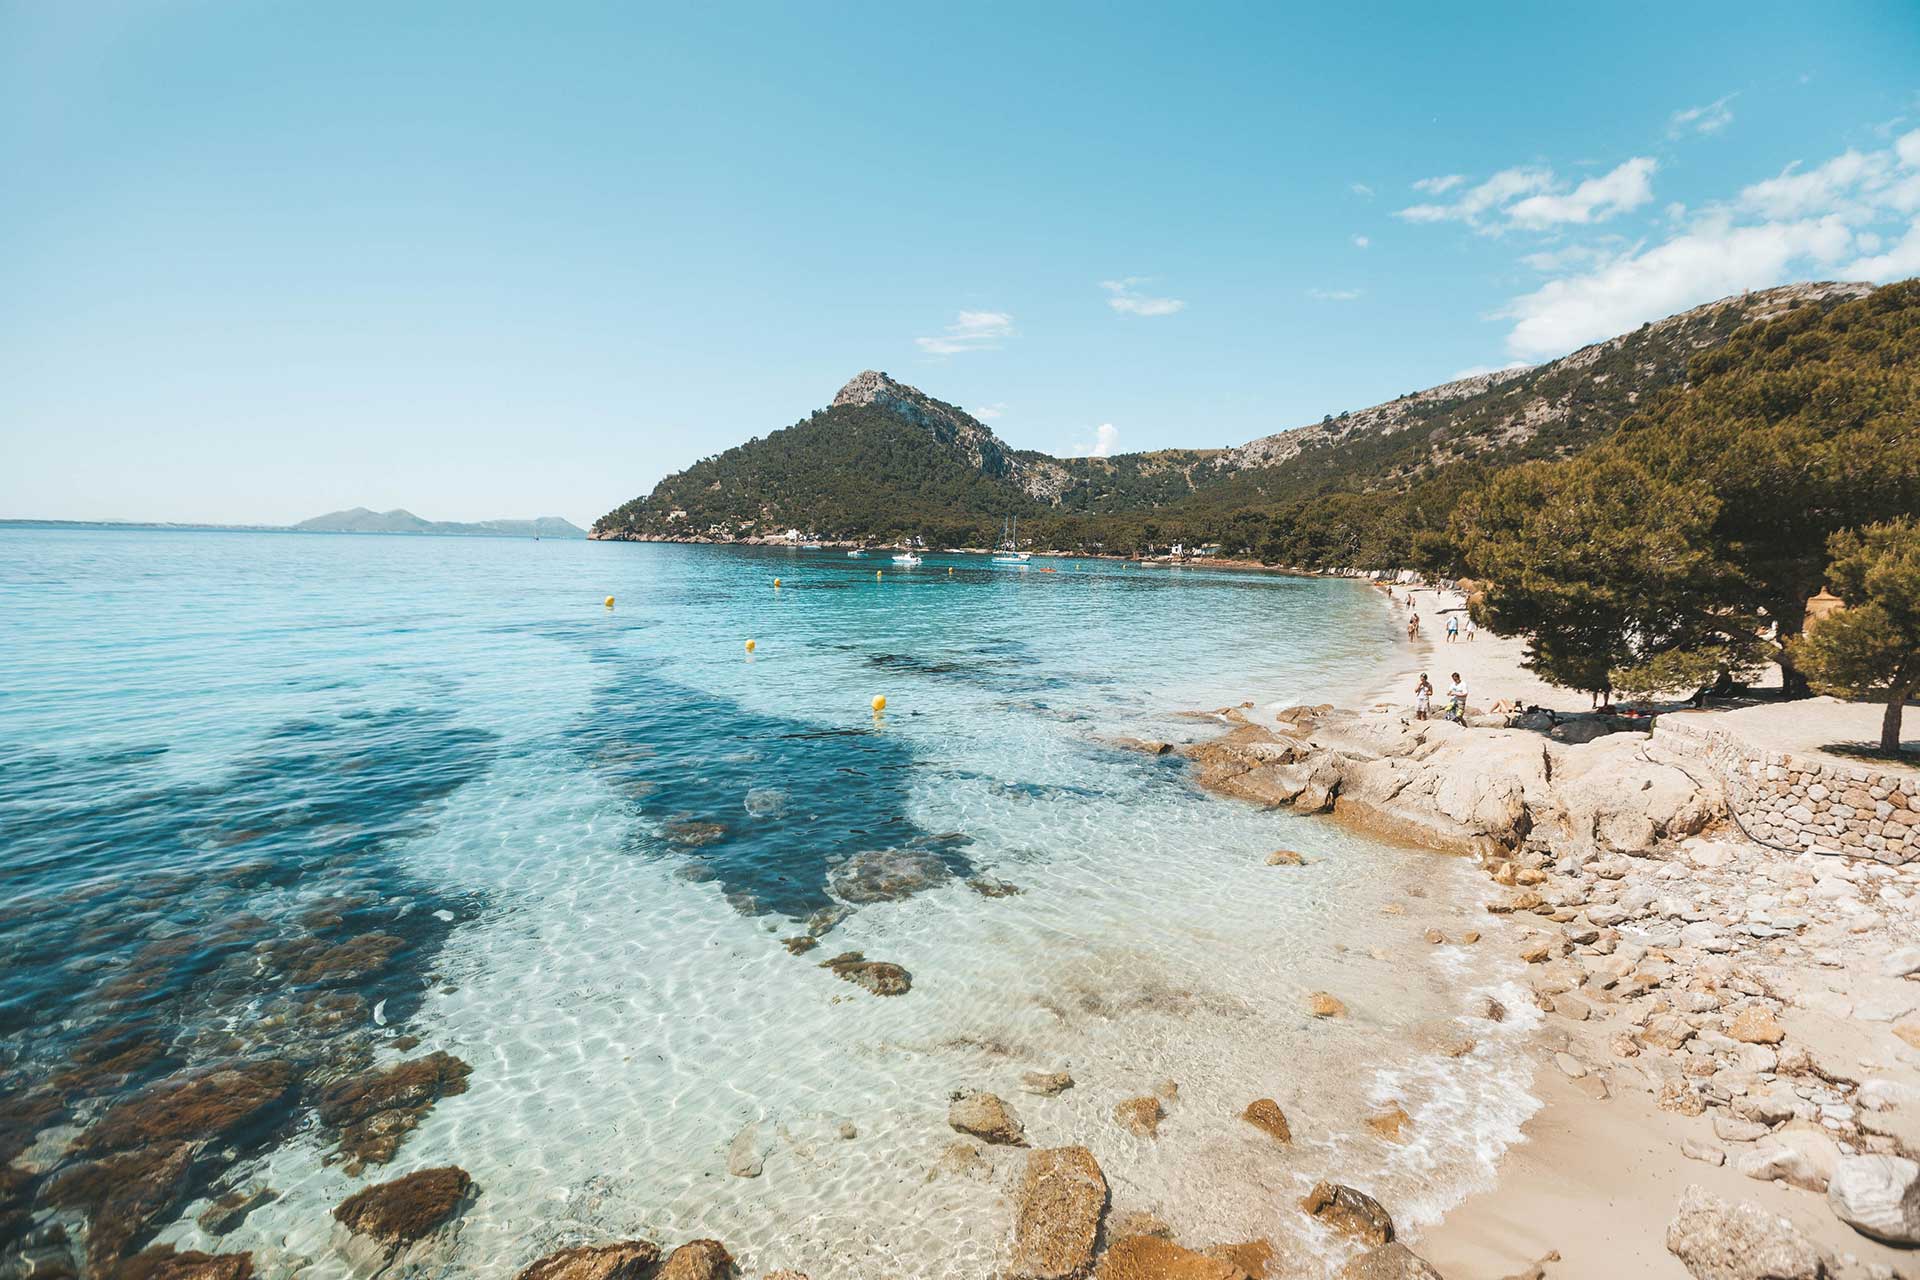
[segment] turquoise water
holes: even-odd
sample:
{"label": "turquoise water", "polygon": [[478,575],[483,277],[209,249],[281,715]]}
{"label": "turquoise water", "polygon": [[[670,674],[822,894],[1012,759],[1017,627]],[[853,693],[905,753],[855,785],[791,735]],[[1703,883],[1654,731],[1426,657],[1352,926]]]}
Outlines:
{"label": "turquoise water", "polygon": [[[1482,889],[1463,865],[1198,794],[1178,763],[1114,748],[1112,735],[1194,738],[1215,730],[1181,709],[1282,705],[1364,682],[1392,633],[1379,600],[1349,583],[1067,561],[1015,570],[939,555],[912,569],[840,553],[519,540],[14,529],[0,532],[0,830],[5,846],[0,1022],[9,1096],[49,1101],[3,1152],[42,1180],[12,1230],[57,1216],[84,1237],[85,1211],[49,1207],[45,1195],[111,1101],[220,1062],[290,1062],[300,1086],[208,1152],[141,1234],[187,1247],[251,1250],[263,1275],[346,1274],[327,1211],[359,1185],[441,1162],[462,1164],[481,1188],[457,1229],[418,1262],[424,1274],[507,1275],[548,1248],[618,1235],[722,1238],[756,1270],[791,1265],[819,1276],[990,1275],[1003,1259],[1018,1153],[991,1151],[981,1177],[937,1175],[948,1092],[977,1086],[1011,1099],[1037,1145],[1087,1142],[1108,1171],[1115,1208],[1156,1208],[1193,1242],[1269,1236],[1306,1254],[1333,1247],[1303,1232],[1290,1200],[1320,1175],[1374,1186],[1415,1226],[1476,1182],[1526,1111],[1497,1032],[1465,1059],[1431,1051],[1470,993],[1512,980],[1491,950],[1426,946],[1425,928],[1473,919]],[[312,1102],[334,1080],[438,1049],[471,1064],[467,1091],[438,1102],[384,1164],[353,1171]],[[818,967],[849,949],[910,970],[912,991],[882,999]],[[1113,1104],[1171,1077],[1180,1087],[1158,1139],[1138,1139],[1112,1122]],[[194,1222],[211,1195],[258,1183],[278,1197],[217,1240]],[[1278,1097],[1294,1122],[1294,1148],[1272,1148],[1233,1117],[1257,1096]],[[1393,1098],[1416,1117],[1411,1142],[1383,1143],[1359,1123],[1368,1106]],[[1055,1099],[1019,1093],[1020,1072],[1067,1066],[1078,1084]],[[1337,990],[1355,1013],[1337,1024],[1304,1017],[1304,993]],[[1277,846],[1305,851],[1307,868],[1265,866]]]}

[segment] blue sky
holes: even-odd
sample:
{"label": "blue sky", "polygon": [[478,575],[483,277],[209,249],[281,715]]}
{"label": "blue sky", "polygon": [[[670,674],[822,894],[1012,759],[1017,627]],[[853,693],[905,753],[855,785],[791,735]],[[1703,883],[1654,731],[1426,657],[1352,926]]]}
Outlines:
{"label": "blue sky", "polygon": [[1730,291],[1805,278],[1901,278],[1920,273],[1920,4],[1907,3],[1611,5],[844,5],[32,3],[0,8],[0,516],[288,521],[344,505],[405,506],[435,519],[560,513],[584,523],[697,458],[801,418],[859,369],[875,367],[983,414],[1014,445],[1066,452],[1232,444],[1484,368],[1542,359]]}

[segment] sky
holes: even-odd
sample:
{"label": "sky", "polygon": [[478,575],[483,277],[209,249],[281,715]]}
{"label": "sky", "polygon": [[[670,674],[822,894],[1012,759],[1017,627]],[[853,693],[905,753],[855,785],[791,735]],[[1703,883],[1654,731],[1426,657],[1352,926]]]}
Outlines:
{"label": "sky", "polygon": [[1480,370],[1546,359],[1730,292],[1804,279],[1898,279],[1920,274],[1920,3],[1477,4],[994,4],[289,3],[0,0],[0,517],[285,523],[354,504],[456,520],[559,514],[584,524],[699,458],[802,419],[856,372],[873,367],[974,411],[1015,446],[1069,454],[1230,445]]}

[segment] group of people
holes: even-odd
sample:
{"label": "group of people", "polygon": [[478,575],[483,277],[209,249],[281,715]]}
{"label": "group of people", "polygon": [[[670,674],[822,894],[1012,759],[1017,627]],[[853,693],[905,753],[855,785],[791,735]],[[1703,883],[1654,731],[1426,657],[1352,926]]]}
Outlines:
{"label": "group of people", "polygon": [[[1443,718],[1464,724],[1468,693],[1467,684],[1460,673],[1455,672],[1451,674],[1451,683],[1447,691],[1447,705],[1442,714]],[[1434,690],[1427,673],[1422,673],[1415,690],[1415,719],[1422,720],[1430,719]]]}
{"label": "group of people", "polygon": [[[1477,634],[1477,623],[1469,613],[1465,618],[1464,627],[1460,613],[1449,613],[1446,628],[1446,639],[1448,643],[1455,643],[1463,633],[1468,642],[1472,642]],[[1413,589],[1409,588],[1405,603],[1410,611],[1406,626],[1409,640],[1417,640],[1420,630],[1420,617],[1415,606]],[[1390,603],[1400,602],[1390,587],[1388,593]]]}

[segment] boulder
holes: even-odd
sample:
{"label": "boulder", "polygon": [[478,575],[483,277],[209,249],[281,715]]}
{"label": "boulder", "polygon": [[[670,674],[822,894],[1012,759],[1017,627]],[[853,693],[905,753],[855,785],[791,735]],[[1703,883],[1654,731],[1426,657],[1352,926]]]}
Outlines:
{"label": "boulder", "polygon": [[1249,1280],[1247,1273],[1231,1262],[1186,1249],[1158,1236],[1138,1235],[1121,1238],[1113,1243],[1102,1256],[1094,1273],[1095,1280]]}
{"label": "boulder", "polygon": [[446,1166],[422,1170],[357,1192],[334,1208],[333,1217],[352,1233],[389,1245],[402,1245],[425,1238],[456,1216],[464,1207],[474,1187],[470,1175],[456,1166]]}
{"label": "boulder", "polygon": [[1017,1207],[1010,1275],[1028,1280],[1073,1280],[1089,1272],[1108,1191],[1100,1166],[1087,1148],[1077,1146],[1036,1150],[1029,1155],[1016,1195]]}
{"label": "boulder", "polygon": [[1825,1192],[1838,1163],[1840,1150],[1833,1140],[1820,1130],[1809,1126],[1789,1125],[1756,1145],[1753,1149],[1737,1158],[1736,1165],[1740,1172],[1758,1180],[1777,1180],[1808,1191]]}
{"label": "boulder", "polygon": [[1337,1274],[1337,1280],[1443,1280],[1439,1272],[1430,1264],[1415,1254],[1403,1244],[1397,1241],[1370,1249],[1348,1261]]}
{"label": "boulder", "polygon": [[1861,1233],[1887,1243],[1906,1246],[1920,1245],[1920,1162],[1894,1155],[1844,1155],[1839,1159],[1827,1189],[1828,1202],[1836,1216]]}
{"label": "boulder", "polygon": [[1668,1250],[1681,1261],[1695,1280],[1824,1280],[1828,1275],[1826,1261],[1815,1245],[1788,1220],[1749,1204],[1731,1206],[1696,1186],[1688,1186],[1669,1225],[1666,1240]]}
{"label": "boulder", "polygon": [[1284,1143],[1291,1143],[1290,1127],[1282,1110],[1273,1099],[1262,1098],[1250,1103],[1242,1114],[1242,1118],[1278,1141]]}
{"label": "boulder", "polygon": [[1138,1137],[1147,1138],[1156,1137],[1159,1124],[1164,1117],[1165,1113],[1160,1099],[1152,1095],[1144,1095],[1124,1100],[1115,1107],[1114,1114],[1116,1121]]}
{"label": "boulder", "polygon": [[948,1117],[949,1125],[955,1130],[994,1144],[1018,1146],[1027,1145],[1023,1126],[1011,1107],[996,1095],[981,1091],[968,1090],[957,1093],[951,1098]]}
{"label": "boulder", "polygon": [[660,1259],[660,1251],[657,1245],[641,1238],[611,1244],[564,1249],[541,1258],[518,1273],[517,1280],[645,1280]]}
{"label": "boulder", "polygon": [[682,1245],[672,1252],[656,1274],[655,1280],[725,1280],[734,1270],[733,1259],[723,1245],[713,1239],[700,1239]]}
{"label": "boulder", "polygon": [[1391,1217],[1379,1202],[1350,1186],[1323,1181],[1316,1184],[1301,1202],[1303,1210],[1339,1233],[1376,1245],[1392,1243],[1395,1233]]}

